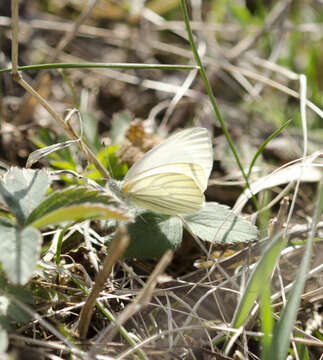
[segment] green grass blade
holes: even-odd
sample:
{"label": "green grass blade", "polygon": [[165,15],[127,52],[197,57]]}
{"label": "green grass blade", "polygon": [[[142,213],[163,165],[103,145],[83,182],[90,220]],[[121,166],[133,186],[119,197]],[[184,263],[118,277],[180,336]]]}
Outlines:
{"label": "green grass blade", "polygon": [[249,169],[247,174],[247,178],[249,179],[252,169],[256,161],[259,156],[263,151],[266,146],[269,142],[283,131],[292,121],[293,120],[289,120],[286,122],[280,127],[271,134],[263,143],[257,150],[257,151],[252,160],[250,164]]}
{"label": "green grass blade", "polygon": [[270,288],[269,283],[267,283],[261,295],[261,301],[260,310],[261,314],[262,330],[264,334],[262,341],[262,360],[270,360],[270,348],[272,340],[272,334],[274,326],[274,321],[271,303],[270,294]]}
{"label": "green grass blade", "polygon": [[321,182],[319,188],[315,212],[310,233],[305,249],[304,255],[292,289],[288,297],[287,303],[281,314],[280,318],[275,328],[271,348],[271,359],[285,360],[286,358],[290,342],[290,338],[297,315],[297,313],[300,302],[301,295],[303,291],[309,267],[310,263],[313,238],[314,238],[317,224],[323,211],[323,182]]}
{"label": "green grass blade", "polygon": [[255,301],[260,295],[264,290],[264,284],[268,283],[271,275],[273,271],[281,251],[286,245],[286,239],[281,238],[281,233],[278,233],[266,248],[263,254],[258,263],[254,269],[250,277],[248,282],[244,293],[239,303],[234,316],[232,323],[232,327],[239,328],[245,321]]}
{"label": "green grass blade", "polygon": [[[39,64],[23,66],[18,67],[18,71],[23,71],[55,69],[86,68],[98,68],[121,69],[149,69],[172,70],[191,70],[198,69],[198,66],[186,65],[158,64],[152,64],[130,63],[97,63],[91,62],[89,63],[61,63],[43,64]],[[0,69],[0,73],[7,73],[12,71],[11,67],[4,69]]]}

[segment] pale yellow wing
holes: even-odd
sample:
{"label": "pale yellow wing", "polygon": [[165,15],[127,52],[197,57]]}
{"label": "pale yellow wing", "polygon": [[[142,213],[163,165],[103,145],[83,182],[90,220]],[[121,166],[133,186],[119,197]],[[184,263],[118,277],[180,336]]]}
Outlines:
{"label": "pale yellow wing", "polygon": [[184,174],[164,172],[149,175],[144,177],[138,178],[135,181],[127,183],[123,188],[124,195],[139,206],[159,213],[172,215],[183,214],[188,214],[196,212],[201,208],[204,202],[204,196],[202,191],[193,178]]}
{"label": "pale yellow wing", "polygon": [[204,128],[196,127],[194,128],[186,129],[172,136],[148,152],[138,161],[131,167],[125,177],[125,183],[131,182],[136,178],[141,175],[145,176],[146,172],[154,168],[160,169],[160,166],[171,164],[179,164],[186,163],[200,165],[204,171],[204,176],[202,180],[201,176],[198,181],[202,189],[205,190],[207,186],[207,182],[213,165],[213,152],[211,140],[208,130]]}
{"label": "pale yellow wing", "polygon": [[146,177],[159,174],[182,174],[192,178],[196,183],[196,185],[200,188],[203,193],[208,179],[206,178],[205,169],[201,166],[197,164],[187,163],[169,163],[159,166],[150,168],[150,169],[135,176],[129,181],[124,181],[124,192],[130,184],[132,185],[138,181]]}

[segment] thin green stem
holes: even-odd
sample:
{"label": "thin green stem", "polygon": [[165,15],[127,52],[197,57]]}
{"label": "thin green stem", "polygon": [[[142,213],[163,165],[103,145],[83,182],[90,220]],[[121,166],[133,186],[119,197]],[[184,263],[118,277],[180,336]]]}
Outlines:
{"label": "thin green stem", "polygon": [[[194,65],[181,65],[159,64],[151,64],[129,63],[92,63],[64,63],[42,64],[37,64],[33,65],[21,66],[17,68],[19,71],[38,70],[51,69],[74,68],[99,68],[122,69],[150,69],[173,70],[190,70],[199,69],[199,67]],[[9,68],[7,69],[0,69],[0,73],[5,73],[13,70]]]}
{"label": "thin green stem", "polygon": [[247,174],[247,178],[249,179],[252,169],[257,159],[262,152],[265,147],[270,141],[284,130],[292,121],[293,120],[289,120],[279,128],[272,133],[257,150],[257,151],[252,160]]}
{"label": "thin green stem", "polygon": [[58,238],[56,252],[55,262],[59,267],[60,263],[61,257],[61,252],[62,248],[63,238],[66,232],[71,226],[71,224],[69,224],[64,227],[63,228],[60,233]]}
{"label": "thin green stem", "polygon": [[[248,179],[248,178],[244,170],[238,154],[235,148],[229,133],[223,120],[220,112],[216,103],[216,100],[214,95],[210,84],[207,78],[206,72],[200,58],[194,42],[192,31],[190,26],[188,13],[186,4],[186,0],[181,0],[181,5],[185,24],[191,48],[195,58],[196,62],[199,67],[201,77],[210,100],[217,118],[221,126],[223,132],[234,156],[238,166],[240,169],[247,186],[252,193]],[[257,200],[253,194],[252,199],[257,209],[258,207]]]}

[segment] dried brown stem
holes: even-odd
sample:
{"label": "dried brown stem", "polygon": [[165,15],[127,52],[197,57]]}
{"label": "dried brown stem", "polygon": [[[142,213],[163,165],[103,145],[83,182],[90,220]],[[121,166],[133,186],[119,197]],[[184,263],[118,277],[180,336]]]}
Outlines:
{"label": "dried brown stem", "polygon": [[81,311],[80,318],[78,326],[78,330],[81,338],[85,339],[87,334],[94,306],[100,293],[103,289],[115,263],[119,260],[129,243],[129,237],[126,231],[125,227],[120,226],[116,235],[112,243],[110,248],[109,253],[105,258],[102,269],[98,274],[94,284],[90,293]]}

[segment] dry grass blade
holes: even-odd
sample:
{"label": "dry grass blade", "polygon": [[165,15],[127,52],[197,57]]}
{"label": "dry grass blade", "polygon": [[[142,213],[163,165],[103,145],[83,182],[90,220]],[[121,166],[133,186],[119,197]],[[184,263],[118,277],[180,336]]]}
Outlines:
{"label": "dry grass blade", "polygon": [[120,227],[118,230],[109,250],[109,254],[105,258],[102,269],[98,274],[94,284],[90,293],[82,309],[78,326],[78,329],[81,339],[85,339],[87,334],[94,306],[100,293],[103,289],[115,263],[118,261],[126,249],[129,243],[129,237],[127,234],[125,227]]}

